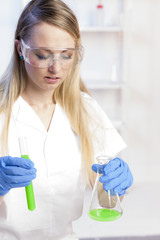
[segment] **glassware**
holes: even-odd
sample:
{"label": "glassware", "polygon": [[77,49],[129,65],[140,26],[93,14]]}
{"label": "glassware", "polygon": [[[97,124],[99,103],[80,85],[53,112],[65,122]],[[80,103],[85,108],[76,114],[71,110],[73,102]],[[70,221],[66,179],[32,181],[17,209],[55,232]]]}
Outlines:
{"label": "glassware", "polygon": [[114,193],[113,190],[108,190],[108,192],[106,192],[103,188],[103,183],[100,182],[99,179],[102,174],[102,168],[101,166],[108,163],[111,159],[112,161],[112,157],[104,155],[102,155],[97,157],[97,160],[99,167],[96,178],[92,193],[91,198],[89,209],[89,217],[95,220],[100,221],[112,221],[118,219],[122,216],[123,212],[123,210],[121,206],[119,195]]}
{"label": "glassware", "polygon": [[79,47],[75,48],[41,48],[43,47],[37,48],[33,48],[28,45],[21,39],[22,51],[23,57],[25,61],[31,65],[36,68],[46,68],[51,67],[54,63],[54,62],[58,60],[62,68],[67,68],[73,67],[80,63],[82,61],[84,50],[83,46],[81,44]]}
{"label": "glassware", "polygon": [[[27,201],[28,209],[32,211],[36,208],[35,205],[35,200],[34,195],[32,181],[30,185],[25,187]],[[27,141],[26,137],[20,137],[19,139],[19,143],[20,147],[21,157],[24,158],[29,159],[27,147]]]}
{"label": "glassware", "polygon": [[104,26],[104,7],[101,2],[101,0],[99,0],[99,2],[97,6],[96,5],[97,11],[97,26],[100,26],[98,27],[102,26],[101,27]]}

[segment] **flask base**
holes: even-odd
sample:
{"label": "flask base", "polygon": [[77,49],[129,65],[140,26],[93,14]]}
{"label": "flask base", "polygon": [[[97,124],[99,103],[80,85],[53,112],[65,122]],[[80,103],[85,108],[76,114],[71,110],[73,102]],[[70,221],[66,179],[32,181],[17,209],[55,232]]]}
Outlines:
{"label": "flask base", "polygon": [[120,218],[122,214],[119,212],[115,210],[111,209],[94,209],[89,212],[89,217],[95,220],[100,221],[113,221]]}

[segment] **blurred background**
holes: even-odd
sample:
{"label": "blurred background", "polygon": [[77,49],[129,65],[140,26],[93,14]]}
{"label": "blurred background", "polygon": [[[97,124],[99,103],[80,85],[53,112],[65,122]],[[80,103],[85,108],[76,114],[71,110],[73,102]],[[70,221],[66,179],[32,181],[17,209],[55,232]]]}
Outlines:
{"label": "blurred background", "polygon": [[[98,102],[112,121],[115,127],[127,143],[127,147],[120,155],[129,165],[134,177],[134,183],[127,193],[123,201],[124,214],[122,218],[114,222],[102,223],[89,219],[87,213],[87,209],[90,199],[90,190],[86,191],[83,214],[81,218],[74,222],[74,230],[81,239],[129,239],[160,239],[160,206],[159,201],[160,195],[159,191],[160,187],[160,160],[159,155],[160,113],[159,107],[160,99],[160,4],[160,0],[64,0],[73,10],[78,19],[80,27],[82,40],[82,44],[85,48],[85,54],[81,69],[82,78],[86,84],[91,94]],[[14,33],[17,21],[20,13],[28,1],[26,0],[0,0],[1,4],[0,13],[0,50],[1,54],[0,63],[0,75],[2,75],[7,66],[12,54],[14,41]]]}

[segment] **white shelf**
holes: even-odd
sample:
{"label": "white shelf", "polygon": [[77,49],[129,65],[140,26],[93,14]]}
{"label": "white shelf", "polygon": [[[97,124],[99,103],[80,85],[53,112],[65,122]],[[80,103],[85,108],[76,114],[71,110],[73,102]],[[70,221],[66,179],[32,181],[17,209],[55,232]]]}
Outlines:
{"label": "white shelf", "polygon": [[[127,130],[126,115],[127,115],[126,110],[127,101],[126,100],[126,94],[128,86],[128,82],[125,75],[126,57],[125,55],[127,51],[126,46],[126,34],[128,30],[125,23],[125,13],[126,5],[125,7],[126,0],[122,0],[110,1],[106,2],[105,9],[106,9],[105,16],[104,25],[98,25],[96,19],[93,19],[94,14],[94,10],[89,8],[90,0],[83,0],[83,3],[87,4],[88,10],[88,15],[83,13],[83,7],[81,13],[81,21],[80,30],[83,44],[86,49],[86,53],[82,68],[82,79],[92,95],[100,103],[102,107],[110,117],[114,127],[120,132],[124,134]],[[79,2],[79,7],[82,0],[76,0]],[[95,57],[97,61],[95,65]],[[87,17],[84,19],[84,15]]]}
{"label": "white shelf", "polygon": [[93,81],[89,80],[85,79],[87,80],[84,80],[85,84],[87,87],[87,88],[95,90],[96,88],[96,90],[111,89],[111,90],[114,89],[120,89],[125,87],[127,85],[123,82],[102,80],[97,80]]}
{"label": "white shelf", "polygon": [[101,32],[123,32],[124,30],[124,28],[120,26],[87,26],[85,27],[81,27],[80,29],[81,33],[85,32],[89,33],[96,32],[94,33]]}

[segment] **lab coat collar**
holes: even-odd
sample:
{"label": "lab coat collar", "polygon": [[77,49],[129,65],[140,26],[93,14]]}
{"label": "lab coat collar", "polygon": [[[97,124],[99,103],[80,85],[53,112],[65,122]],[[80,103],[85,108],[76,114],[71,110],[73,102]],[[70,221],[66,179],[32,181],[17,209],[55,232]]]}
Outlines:
{"label": "lab coat collar", "polygon": [[[42,122],[38,116],[34,111],[30,105],[20,96],[16,101],[13,106],[12,115],[13,119],[15,122],[18,121],[35,129],[43,133],[43,134],[47,134],[48,132],[44,126]],[[51,126],[53,119],[57,110],[57,103],[55,109],[55,110],[52,118],[50,126]]]}

